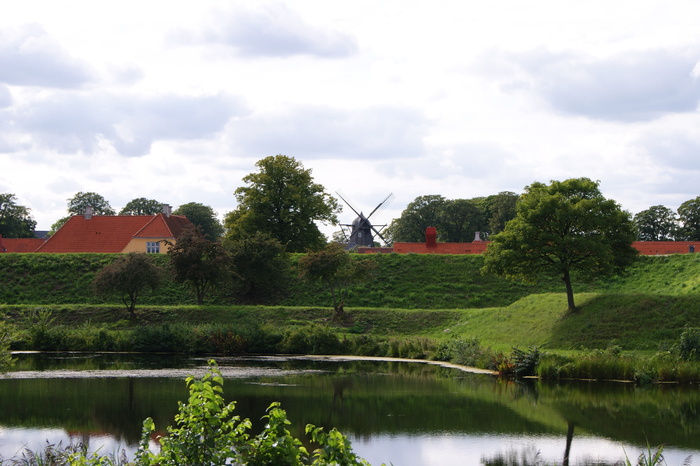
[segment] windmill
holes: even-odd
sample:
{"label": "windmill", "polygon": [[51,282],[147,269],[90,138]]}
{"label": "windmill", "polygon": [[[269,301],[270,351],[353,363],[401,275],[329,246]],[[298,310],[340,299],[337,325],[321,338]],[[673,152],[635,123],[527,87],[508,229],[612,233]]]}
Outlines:
{"label": "windmill", "polygon": [[[373,226],[369,220],[371,216],[393,196],[392,192],[375,207],[369,215],[365,216],[362,212],[358,212],[343,196],[336,192],[336,193],[353,211],[358,217],[350,224],[340,224],[343,229],[343,233],[351,246],[364,247],[374,247],[374,235],[378,236],[386,245],[386,239],[381,235],[381,231],[387,225],[379,225],[379,230]],[[345,228],[349,229],[350,233],[348,238]]]}

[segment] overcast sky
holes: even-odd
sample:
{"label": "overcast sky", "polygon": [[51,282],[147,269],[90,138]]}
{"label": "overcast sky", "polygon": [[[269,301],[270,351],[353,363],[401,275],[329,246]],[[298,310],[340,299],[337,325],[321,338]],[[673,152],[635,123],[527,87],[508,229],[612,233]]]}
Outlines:
{"label": "overcast sky", "polygon": [[[358,1],[300,0],[285,2],[124,0],[117,2],[28,0],[6,4],[0,16],[0,193],[12,193],[31,210],[40,230],[66,215],[66,201],[80,190],[101,193],[117,211],[137,196],[177,205],[196,201],[211,206],[222,216],[236,207],[233,193],[260,158],[281,153],[299,160],[330,193],[339,191],[366,214],[392,191],[395,199],[373,219],[377,224],[391,221],[417,196],[436,193],[449,199],[485,196],[504,191],[520,192],[531,183],[585,176],[600,181],[603,193],[633,214],[658,203],[674,209],[700,194],[700,3],[695,0],[483,1]],[[355,215],[347,207],[340,221],[351,222]]]}

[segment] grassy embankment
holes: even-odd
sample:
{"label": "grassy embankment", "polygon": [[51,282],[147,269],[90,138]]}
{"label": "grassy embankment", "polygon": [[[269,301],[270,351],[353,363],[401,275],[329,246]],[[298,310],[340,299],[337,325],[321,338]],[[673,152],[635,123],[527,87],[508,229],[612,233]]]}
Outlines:
{"label": "grassy embankment", "polygon": [[[185,288],[168,280],[161,289],[140,299],[138,323],[129,321],[123,307],[117,302],[103,303],[92,294],[89,284],[96,271],[113,257],[108,255],[72,255],[0,254],[0,311],[20,329],[14,347],[18,349],[139,349],[143,350],[337,352],[402,356],[433,356],[442,340],[477,338],[482,346],[507,353],[513,347],[537,346],[549,350],[570,350],[604,348],[617,344],[621,349],[652,352],[674,346],[686,326],[696,326],[700,320],[700,255],[679,255],[664,257],[642,257],[626,274],[599,283],[575,285],[578,313],[568,314],[562,286],[558,280],[547,280],[535,285],[523,285],[480,274],[481,256],[373,255],[378,265],[374,279],[355,288],[347,304],[348,321],[340,324],[333,321],[327,291],[300,281],[291,274],[286,294],[277,298],[273,306],[239,305],[225,293],[211,298],[213,304],[201,307],[189,305],[192,300]],[[312,329],[304,327],[312,323],[321,325]],[[163,267],[167,266],[166,258],[160,257]],[[310,340],[302,335],[315,334]]]}

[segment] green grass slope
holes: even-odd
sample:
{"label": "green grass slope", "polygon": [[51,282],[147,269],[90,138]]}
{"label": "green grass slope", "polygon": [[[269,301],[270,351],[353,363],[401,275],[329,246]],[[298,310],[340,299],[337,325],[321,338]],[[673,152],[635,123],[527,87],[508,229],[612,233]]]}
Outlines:
{"label": "green grass slope", "polygon": [[[575,283],[576,298],[580,311],[568,314],[562,283],[555,279],[532,285],[524,285],[481,274],[482,257],[478,256],[403,255],[391,254],[369,256],[378,263],[376,272],[370,281],[355,287],[346,305],[352,322],[338,328],[339,332],[394,336],[422,336],[439,339],[457,336],[476,337],[497,349],[509,350],[513,346],[539,345],[546,348],[575,349],[582,347],[604,348],[612,341],[626,349],[654,350],[676,341],[685,326],[700,326],[700,253],[657,257],[641,257],[625,274],[590,284]],[[124,319],[119,301],[103,303],[92,294],[89,284],[96,272],[115,256],[87,254],[58,255],[40,254],[0,254],[0,310],[15,315],[33,307],[51,305],[56,316],[68,325]],[[299,281],[292,275],[287,295],[276,303],[277,307],[235,306],[221,298],[202,308],[190,305],[193,301],[185,288],[168,280],[158,292],[144,296],[139,305],[145,322],[205,322],[229,324],[292,326],[310,322],[331,323],[330,297],[325,289]],[[163,266],[167,268],[167,257],[157,257]]]}

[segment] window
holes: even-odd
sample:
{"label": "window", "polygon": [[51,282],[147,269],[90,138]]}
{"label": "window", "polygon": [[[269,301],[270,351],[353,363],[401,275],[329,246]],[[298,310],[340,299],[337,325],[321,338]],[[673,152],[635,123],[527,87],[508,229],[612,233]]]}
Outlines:
{"label": "window", "polygon": [[160,253],[160,242],[157,241],[151,242],[150,241],[146,243],[146,252],[149,253]]}

